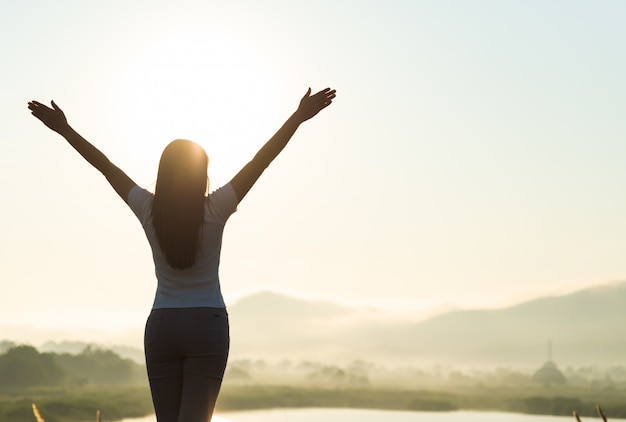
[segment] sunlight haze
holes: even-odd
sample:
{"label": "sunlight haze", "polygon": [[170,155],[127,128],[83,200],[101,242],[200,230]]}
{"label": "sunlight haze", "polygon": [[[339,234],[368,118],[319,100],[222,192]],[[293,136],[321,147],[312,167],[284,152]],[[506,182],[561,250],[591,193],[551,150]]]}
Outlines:
{"label": "sunlight haze", "polygon": [[160,153],[173,138],[192,139],[208,150],[211,191],[228,182],[296,108],[306,89],[336,88],[334,104],[303,125],[239,206],[225,228],[220,275],[227,305],[251,293],[268,290],[300,297],[423,315],[446,307],[499,307],[538,297],[626,279],[626,124],[626,57],[624,51],[626,3],[618,1],[281,1],[96,1],[7,2],[0,17],[0,52],[3,58],[0,182],[4,197],[1,209],[0,325],[23,324],[72,329],[129,329],[143,326],[157,287],[150,250],[139,222],[99,173],[88,165],[64,140],[28,114],[27,101],[55,102],[64,110],[71,125],[141,186],[153,190]]}

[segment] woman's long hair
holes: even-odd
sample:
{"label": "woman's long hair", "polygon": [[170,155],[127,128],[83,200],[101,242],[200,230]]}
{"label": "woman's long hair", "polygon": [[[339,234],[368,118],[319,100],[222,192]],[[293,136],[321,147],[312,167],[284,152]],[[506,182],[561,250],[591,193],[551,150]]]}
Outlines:
{"label": "woman's long hair", "polygon": [[152,221],[160,247],[169,265],[177,269],[184,269],[193,266],[197,254],[203,225],[207,186],[208,156],[202,147],[192,141],[177,139],[169,144],[164,150],[160,160],[152,211]]}

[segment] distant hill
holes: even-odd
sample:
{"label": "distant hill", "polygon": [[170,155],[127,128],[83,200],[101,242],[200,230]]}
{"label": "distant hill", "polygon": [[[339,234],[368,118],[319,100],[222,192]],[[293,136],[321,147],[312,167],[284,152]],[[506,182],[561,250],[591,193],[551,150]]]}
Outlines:
{"label": "distant hill", "polygon": [[230,306],[229,311],[231,330],[231,354],[267,358],[288,358],[294,356],[304,356],[310,358],[324,356],[348,355],[351,348],[350,343],[343,343],[338,335],[338,325],[360,313],[358,311],[328,302],[303,300],[270,292],[262,292],[247,297]]}
{"label": "distant hill", "polygon": [[546,359],[546,347],[548,340],[552,339],[554,346],[554,359],[565,364],[599,364],[626,363],[626,283],[614,283],[599,287],[587,289],[563,296],[542,298],[530,301],[508,308],[496,310],[477,310],[452,312],[408,327],[401,327],[386,334],[394,338],[407,336],[413,354],[424,356],[439,357],[445,360],[461,360],[473,363],[530,363]]}
{"label": "distant hill", "polygon": [[480,365],[541,365],[547,358],[547,342],[552,339],[555,362],[562,364],[626,364],[626,283],[613,283],[561,296],[541,298],[503,309],[454,311],[420,322],[410,322],[395,320],[380,312],[342,307],[328,302],[311,302],[266,292],[248,297],[230,307],[232,354],[273,359],[296,357],[345,360],[356,359],[422,363],[431,362]]}

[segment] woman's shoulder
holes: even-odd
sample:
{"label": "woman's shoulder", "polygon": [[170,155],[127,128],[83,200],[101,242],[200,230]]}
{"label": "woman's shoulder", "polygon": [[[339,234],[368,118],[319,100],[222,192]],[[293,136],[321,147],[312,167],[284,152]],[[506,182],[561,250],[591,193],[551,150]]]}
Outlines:
{"label": "woman's shoulder", "polygon": [[230,195],[235,196],[235,192],[230,182],[229,182],[213,191],[209,194],[209,197],[215,197],[228,196]]}
{"label": "woman's shoulder", "polygon": [[231,184],[227,183],[209,194],[207,201],[208,207],[212,214],[216,214],[225,220],[234,212],[236,211],[238,202],[235,192]]}
{"label": "woman's shoulder", "polygon": [[147,190],[135,184],[130,190],[128,196],[128,204],[132,211],[136,214],[139,219],[143,221],[147,216],[149,214],[148,209],[153,201],[154,194]]}

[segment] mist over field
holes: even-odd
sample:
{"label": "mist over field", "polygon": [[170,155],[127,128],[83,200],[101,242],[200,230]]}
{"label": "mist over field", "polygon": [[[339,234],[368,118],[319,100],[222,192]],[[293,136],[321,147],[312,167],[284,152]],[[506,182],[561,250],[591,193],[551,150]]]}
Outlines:
{"label": "mist over field", "polygon": [[[544,297],[499,309],[454,310],[424,319],[414,315],[389,313],[378,309],[347,307],[328,301],[312,301],[271,292],[263,292],[244,297],[229,307],[231,330],[231,360],[246,359],[278,362],[283,360],[329,362],[346,364],[358,360],[391,366],[444,364],[462,367],[532,367],[540,365],[550,357],[562,365],[626,365],[626,329],[622,323],[626,318],[626,283],[618,282],[582,290],[562,296]],[[6,325],[0,328],[0,338],[19,343],[31,343],[50,351],[79,352],[84,342],[91,342],[117,350],[120,354],[141,362],[142,327],[116,334],[96,330],[77,332],[50,331],[35,327],[12,327]],[[551,343],[551,356],[547,355]]]}

